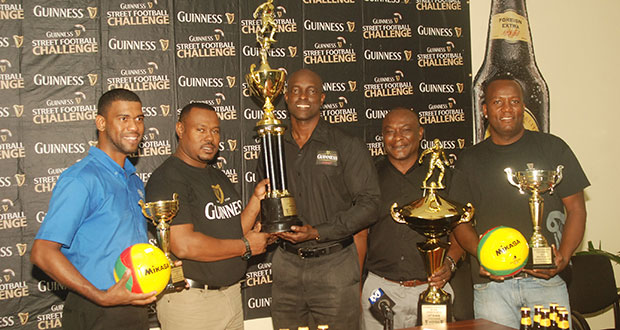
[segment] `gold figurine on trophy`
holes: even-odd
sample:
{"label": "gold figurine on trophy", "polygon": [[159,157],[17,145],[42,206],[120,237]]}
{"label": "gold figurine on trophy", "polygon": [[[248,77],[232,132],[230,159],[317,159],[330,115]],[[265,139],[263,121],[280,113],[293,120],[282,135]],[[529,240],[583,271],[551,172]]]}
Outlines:
{"label": "gold figurine on trophy", "polygon": [[277,42],[274,38],[276,27],[273,1],[269,0],[258,6],[253,15],[256,20],[260,13],[262,26],[256,33],[256,40],[260,45],[261,62],[257,71],[255,63],[250,66],[250,72],[245,77],[252,94],[265,102],[262,108],[264,112],[262,119],[257,123],[254,129],[260,138],[266,176],[269,180],[267,195],[261,202],[261,213],[262,231],[272,233],[290,231],[290,226],[303,224],[298,218],[295,201],[287,189],[287,183],[284,154],[283,137],[286,127],[274,115],[274,107],[272,101],[281,94],[287,76],[283,70],[275,70],[270,67],[267,56],[272,43]]}
{"label": "gold figurine on trophy", "polygon": [[[420,161],[425,155],[430,154],[429,169],[420,189],[424,189],[424,197],[412,202],[408,205],[399,208],[396,202],[391,207],[391,215],[396,222],[405,224],[426,238],[425,242],[417,243],[417,247],[425,262],[425,268],[428,278],[442,267],[445,256],[451,243],[440,241],[440,237],[447,236],[456,225],[470,221],[474,214],[474,207],[469,203],[464,207],[448,200],[437,194],[436,191],[446,188],[441,182],[443,178],[445,169],[444,164],[449,165],[439,140],[435,139],[433,148],[425,150],[420,157]],[[451,321],[451,295],[442,289],[434,287],[429,284],[428,288],[419,295],[417,325],[424,325],[446,323]],[[433,176],[434,168],[439,168],[439,173],[436,181],[426,182]]]}

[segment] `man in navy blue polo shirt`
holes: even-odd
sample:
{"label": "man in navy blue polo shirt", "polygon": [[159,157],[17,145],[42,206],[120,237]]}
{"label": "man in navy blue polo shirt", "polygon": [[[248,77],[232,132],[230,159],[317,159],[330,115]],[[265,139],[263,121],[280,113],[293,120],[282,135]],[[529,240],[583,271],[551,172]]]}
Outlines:
{"label": "man in navy blue polo shirt", "polygon": [[141,306],[155,301],[155,292],[140,294],[132,293],[124,287],[130,276],[129,270],[116,285],[112,271],[116,260],[124,249],[134,244],[147,242],[146,222],[142,215],[138,201],[144,198],[144,188],[142,182],[135,173],[136,169],[126,158],[128,154],[136,152],[144,132],[144,118],[139,97],[133,92],[122,89],[115,89],[103,94],[99,100],[96,126],[98,133],[98,145],[90,149],[86,157],[63,172],[54,189],[47,214],[37,235],[31,253],[31,261],[55,280],[70,289],[63,309],[63,329],[148,329],[148,318],[146,308]]}

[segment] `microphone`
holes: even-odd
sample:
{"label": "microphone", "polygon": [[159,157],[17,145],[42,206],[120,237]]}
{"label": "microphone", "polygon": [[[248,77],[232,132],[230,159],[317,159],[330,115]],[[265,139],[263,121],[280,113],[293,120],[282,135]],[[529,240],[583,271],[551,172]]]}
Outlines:
{"label": "microphone", "polygon": [[370,309],[372,313],[376,316],[383,322],[385,330],[389,330],[393,329],[393,319],[394,313],[392,309],[395,303],[380,287],[374,291],[368,299],[371,305]]}

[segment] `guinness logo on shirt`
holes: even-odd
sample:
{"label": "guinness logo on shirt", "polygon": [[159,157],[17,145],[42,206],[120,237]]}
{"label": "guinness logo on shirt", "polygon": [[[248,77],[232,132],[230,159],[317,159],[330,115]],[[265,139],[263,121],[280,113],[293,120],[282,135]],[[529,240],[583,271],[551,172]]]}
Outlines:
{"label": "guinness logo on shirt", "polygon": [[224,202],[224,194],[219,184],[215,185],[211,185],[212,188],[215,196],[220,204],[223,204]]}

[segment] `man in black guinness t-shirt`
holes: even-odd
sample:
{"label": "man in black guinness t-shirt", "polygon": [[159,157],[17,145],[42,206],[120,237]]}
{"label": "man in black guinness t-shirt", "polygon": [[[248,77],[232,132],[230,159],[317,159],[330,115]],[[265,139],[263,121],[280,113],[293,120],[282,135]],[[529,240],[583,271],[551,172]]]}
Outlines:
{"label": "man in black guinness t-shirt", "polygon": [[176,129],[180,144],[175,153],[153,172],[147,184],[146,193],[147,201],[170,200],[174,192],[179,195],[179,211],[171,223],[170,234],[171,251],[173,255],[183,261],[183,272],[190,286],[189,290],[165,294],[157,303],[158,317],[163,330],[214,329],[243,329],[243,315],[240,282],[246,271],[246,261],[252,255],[264,253],[269,235],[251,229],[260,210],[260,199],[264,198],[266,180],[258,184],[245,210],[239,195],[232,184],[224,173],[208,164],[217,154],[220,138],[219,120],[213,108],[205,104],[192,103],[182,109]]}

